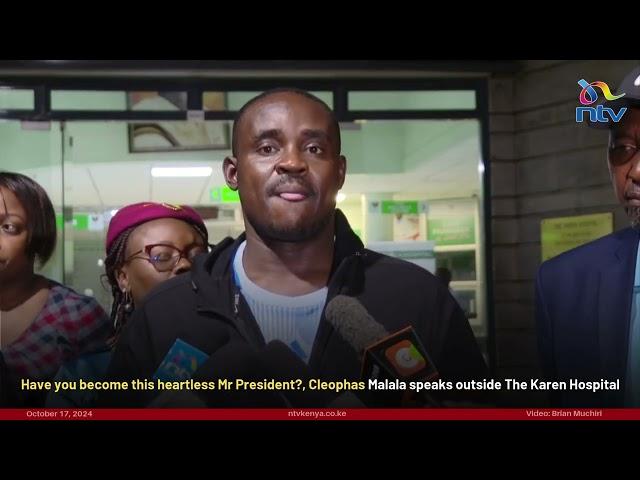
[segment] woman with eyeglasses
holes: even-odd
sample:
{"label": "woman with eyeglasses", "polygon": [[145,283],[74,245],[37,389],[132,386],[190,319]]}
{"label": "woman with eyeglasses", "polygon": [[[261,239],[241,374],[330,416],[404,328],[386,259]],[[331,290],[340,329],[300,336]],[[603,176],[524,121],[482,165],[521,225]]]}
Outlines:
{"label": "woman with eyeglasses", "polygon": [[107,235],[105,267],[108,281],[112,290],[113,300],[111,311],[111,319],[118,335],[130,314],[152,288],[163,281],[190,270],[192,259],[198,254],[207,252],[208,238],[206,227],[200,215],[190,207],[146,202],[126,206],[119,210],[111,220]]}
{"label": "woman with eyeglasses", "polygon": [[[122,329],[135,308],[154,287],[162,282],[191,269],[192,260],[199,254],[208,252],[208,235],[206,227],[200,215],[191,207],[149,202],[144,202],[126,206],[120,209],[111,220],[107,231],[105,268],[113,299],[110,318],[115,330],[108,347],[91,355],[87,355],[65,365],[57,374],[56,381],[95,381],[104,377],[111,355],[111,349],[115,344]],[[69,390],[50,394],[47,400],[47,407],[91,406],[94,400],[96,392]]]}

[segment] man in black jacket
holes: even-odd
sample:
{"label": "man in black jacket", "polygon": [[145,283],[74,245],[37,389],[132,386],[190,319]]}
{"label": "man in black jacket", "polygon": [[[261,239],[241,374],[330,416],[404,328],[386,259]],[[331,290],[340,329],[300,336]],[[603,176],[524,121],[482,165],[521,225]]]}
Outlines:
{"label": "man in black jacket", "polygon": [[[341,154],[339,125],[329,106],[309,93],[293,89],[280,89],[264,93],[247,103],[240,111],[233,127],[233,156],[225,159],[223,167],[227,184],[240,195],[246,230],[236,241],[229,238],[219,243],[211,253],[197,258],[190,273],[175,278],[157,287],[140,306],[123,332],[109,369],[108,379],[151,378],[176,339],[180,339],[210,354],[229,342],[240,342],[259,349],[272,340],[281,340],[307,365],[312,376],[326,380],[358,379],[361,372],[361,356],[325,319],[325,306],[338,294],[355,297],[378,323],[391,333],[412,325],[443,379],[482,379],[488,372],[466,317],[448,291],[432,274],[416,265],[365,249],[340,210],[336,210],[335,199],[345,180],[346,160]],[[158,392],[130,391],[106,395],[106,404],[144,405]]]}

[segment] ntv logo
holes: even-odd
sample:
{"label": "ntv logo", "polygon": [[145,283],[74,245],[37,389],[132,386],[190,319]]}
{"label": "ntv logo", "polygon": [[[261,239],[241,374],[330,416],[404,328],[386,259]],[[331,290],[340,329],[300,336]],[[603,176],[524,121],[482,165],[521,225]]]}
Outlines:
{"label": "ntv logo", "polygon": [[616,114],[612,108],[606,107],[599,105],[595,108],[586,106],[594,103],[599,98],[594,87],[598,87],[602,92],[607,100],[611,101],[622,97],[626,94],[616,95],[612,95],[610,89],[606,83],[599,81],[593,82],[590,84],[582,78],[578,83],[582,88],[579,99],[581,104],[585,106],[576,108],[576,122],[580,123],[584,121],[584,114],[588,112],[589,121],[594,122],[608,123],[610,118],[614,122],[618,123],[628,108],[622,107]]}

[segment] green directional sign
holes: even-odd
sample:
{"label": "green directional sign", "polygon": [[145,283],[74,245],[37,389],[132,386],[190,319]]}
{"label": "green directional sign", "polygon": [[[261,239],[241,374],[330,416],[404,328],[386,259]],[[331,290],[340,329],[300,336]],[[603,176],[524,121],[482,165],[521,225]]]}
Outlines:
{"label": "green directional sign", "polygon": [[[89,214],[74,214],[72,222],[73,228],[76,230],[88,230],[90,221],[89,220]],[[59,230],[63,228],[63,218],[62,214],[56,214],[56,226]]]}
{"label": "green directional sign", "polygon": [[89,228],[89,215],[87,214],[74,214],[73,217],[73,226],[75,230],[88,230]]}
{"label": "green directional sign", "polygon": [[403,201],[383,200],[381,203],[381,209],[383,214],[419,214],[419,208],[418,201]]}
{"label": "green directional sign", "polygon": [[374,214],[424,214],[428,213],[428,204],[426,201],[406,200],[370,200],[368,203],[368,212]]}
{"label": "green directional sign", "polygon": [[221,187],[215,187],[210,190],[210,198],[213,202],[224,203],[239,203],[240,200],[238,192],[233,190],[226,185]]}

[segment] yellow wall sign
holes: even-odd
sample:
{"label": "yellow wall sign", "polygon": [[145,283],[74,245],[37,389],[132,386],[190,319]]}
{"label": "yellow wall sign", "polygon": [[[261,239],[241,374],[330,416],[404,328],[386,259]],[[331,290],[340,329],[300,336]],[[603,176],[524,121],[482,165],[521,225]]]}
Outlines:
{"label": "yellow wall sign", "polygon": [[545,261],[562,253],[576,247],[609,234],[613,231],[613,213],[604,213],[602,214],[596,214],[566,217],[545,219],[541,221],[541,241],[542,261]]}

